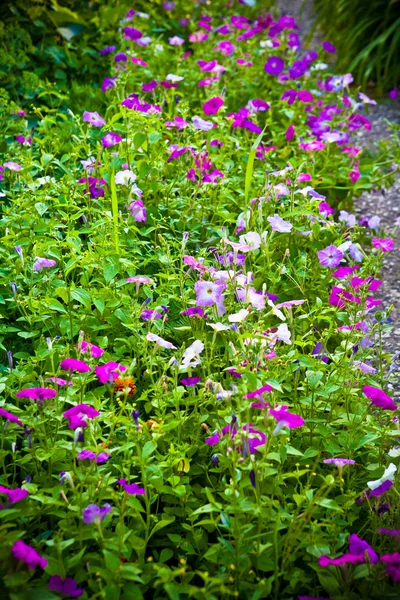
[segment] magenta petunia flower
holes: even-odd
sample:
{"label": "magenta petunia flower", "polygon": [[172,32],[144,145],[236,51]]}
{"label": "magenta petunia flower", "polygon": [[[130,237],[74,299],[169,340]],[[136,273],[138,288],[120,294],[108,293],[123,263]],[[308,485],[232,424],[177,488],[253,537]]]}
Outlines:
{"label": "magenta petunia flower", "polygon": [[109,132],[102,138],[101,143],[103,147],[111,147],[117,144],[122,141],[122,136],[119,135],[113,132]]}
{"label": "magenta petunia flower", "polygon": [[353,273],[356,269],[361,268],[357,265],[352,267],[344,266],[339,267],[338,269],[332,272],[332,276],[337,278],[340,279],[344,279],[346,278]]}
{"label": "magenta petunia flower", "polygon": [[86,524],[94,523],[99,524],[103,521],[108,513],[112,511],[112,508],[110,504],[106,503],[102,508],[95,504],[89,504],[82,512],[83,522]]}
{"label": "magenta petunia flower", "polygon": [[328,41],[324,41],[321,45],[323,49],[327,52],[332,54],[336,52],[336,48],[332,43]]}
{"label": "magenta petunia flower", "polygon": [[[247,424],[242,427],[243,434],[240,449],[245,455],[249,453],[253,454],[258,452],[257,447],[265,444],[266,438],[264,432],[258,430],[251,424]],[[229,433],[232,440],[238,434],[238,430],[231,424],[222,428],[222,437]],[[221,434],[218,432],[205,439],[205,441],[208,445],[213,446],[217,444],[221,441]]]}
{"label": "magenta petunia flower", "polygon": [[295,128],[293,124],[291,124],[287,129],[285,133],[285,136],[287,141],[291,141],[294,137],[295,133]]}
{"label": "magenta petunia flower", "polygon": [[126,371],[127,367],[118,363],[113,361],[110,361],[105,364],[100,366],[95,366],[95,373],[98,379],[101,384],[111,383],[120,376],[120,374]]}
{"label": "magenta petunia flower", "polygon": [[43,388],[39,387],[37,388],[27,388],[16,393],[16,397],[21,398],[27,398],[31,399],[35,401],[39,400],[42,405],[44,399],[50,399],[56,397],[56,390],[49,388]]}
{"label": "magenta petunia flower", "polygon": [[103,355],[104,351],[103,349],[91,343],[89,343],[84,340],[82,340],[82,341],[79,348],[79,344],[77,344],[77,351],[81,350],[81,352],[90,352],[91,356],[95,359],[99,358]]}
{"label": "magenta petunia flower", "polygon": [[284,67],[284,62],[281,58],[276,56],[272,56],[271,58],[270,56],[264,66],[264,71],[269,74],[272,75],[278,75],[283,71]]}
{"label": "magenta petunia flower", "polygon": [[14,557],[18,560],[23,562],[27,565],[30,570],[32,570],[39,566],[43,569],[45,569],[47,565],[47,561],[44,557],[40,556],[38,552],[33,548],[25,543],[21,540],[19,540],[14,543],[11,550]]}
{"label": "magenta petunia flower", "polygon": [[186,387],[191,387],[195,386],[201,381],[201,377],[190,377],[182,379],[181,379],[180,383]]}
{"label": "magenta petunia flower", "polygon": [[[393,529],[379,528],[377,532],[381,534],[388,535],[394,537],[400,536],[400,530]],[[383,560],[383,557],[381,557],[381,560]]]}
{"label": "magenta petunia flower", "polygon": [[269,384],[265,384],[264,386],[246,394],[243,397],[247,399],[260,398],[262,398],[262,394],[265,393],[269,393],[273,391],[273,389]]}
{"label": "magenta petunia flower", "polygon": [[137,484],[136,483],[128,484],[125,478],[117,480],[117,482],[124,488],[125,492],[131,495],[145,495],[145,489]]}
{"label": "magenta petunia flower", "polygon": [[394,243],[393,239],[389,238],[384,239],[378,238],[373,238],[372,241],[372,245],[376,248],[382,250],[383,253],[392,251],[394,247]]}
{"label": "magenta petunia flower", "polygon": [[207,318],[206,314],[202,308],[195,307],[191,307],[181,312],[181,314],[189,317],[198,318]]}
{"label": "magenta petunia flower", "polygon": [[86,428],[87,426],[87,420],[99,416],[100,414],[97,410],[90,406],[84,403],[75,406],[69,409],[63,413],[64,418],[66,418],[69,422],[69,429],[76,429],[77,427]]}
{"label": "magenta petunia flower", "polygon": [[221,97],[217,96],[215,96],[208,100],[202,105],[204,113],[207,115],[212,115],[217,114],[220,108],[224,105],[224,101]]}
{"label": "magenta petunia flower", "polygon": [[68,371],[76,371],[80,373],[83,373],[92,371],[91,367],[83,361],[77,359],[71,358],[65,358],[60,364],[60,369]]}
{"label": "magenta petunia flower", "polygon": [[0,416],[4,417],[7,421],[14,423],[15,423],[21,427],[23,427],[23,424],[21,420],[17,417],[3,408],[0,408]]}
{"label": "magenta petunia flower", "polygon": [[387,575],[396,583],[400,583],[400,552],[394,552],[393,554],[381,555],[381,561],[387,564],[386,571]]}
{"label": "magenta petunia flower", "polygon": [[21,488],[15,488],[13,489],[0,485],[0,493],[7,495],[8,500],[9,504],[12,504],[22,500],[27,497],[30,493],[26,490]]}
{"label": "magenta petunia flower", "polygon": [[287,409],[288,407],[284,404],[273,409],[269,409],[269,413],[278,421],[278,425],[274,433],[275,433],[283,427],[286,427],[290,429],[297,428],[303,426],[305,422],[302,417],[293,413],[288,412]]}
{"label": "magenta petunia flower", "polygon": [[393,401],[384,391],[379,388],[372,386],[366,385],[363,389],[364,394],[370,399],[372,404],[376,406],[385,410],[397,410],[397,405]]}
{"label": "magenta petunia flower", "polygon": [[142,84],[142,88],[141,88],[143,92],[148,92],[152,91],[159,86],[156,80],[153,80],[146,84]]}
{"label": "magenta petunia flower", "polygon": [[267,218],[271,226],[272,230],[277,232],[286,233],[291,231],[293,226],[290,222],[286,221],[279,216],[280,215],[275,214],[274,216],[271,216]]}
{"label": "magenta petunia flower", "polygon": [[63,386],[67,385],[71,386],[72,384],[72,382],[71,381],[67,381],[61,378],[52,376],[53,377],[50,377],[46,378],[46,381],[51,381],[59,386]]}
{"label": "magenta petunia flower", "polygon": [[49,268],[53,267],[57,264],[55,260],[45,258],[37,257],[34,263],[33,267],[34,271],[40,271],[44,268]]}
{"label": "magenta petunia flower", "polygon": [[326,267],[333,268],[337,267],[340,263],[344,256],[342,252],[334,245],[329,245],[325,249],[318,252],[318,258],[321,265]]}
{"label": "magenta petunia flower", "polygon": [[183,129],[189,125],[190,124],[183,119],[183,118],[179,116],[175,116],[173,121],[165,121],[165,125],[168,129],[173,127],[179,130]]}
{"label": "magenta petunia flower", "polygon": [[83,114],[83,121],[89,123],[95,127],[101,127],[106,124],[106,121],[96,112],[91,112],[85,111]]}
{"label": "magenta petunia flower", "polygon": [[64,595],[71,598],[77,598],[84,593],[84,589],[78,588],[78,584],[73,578],[67,577],[63,579],[58,575],[53,575],[50,579],[48,585],[49,589],[55,590],[60,592]]}
{"label": "magenta petunia flower", "polygon": [[318,561],[321,567],[325,568],[331,565],[338,565],[350,563],[351,564],[366,563],[366,555],[367,553],[370,564],[375,564],[379,562],[379,557],[369,544],[360,538],[355,534],[351,534],[349,541],[349,552],[334,559],[331,559],[324,555],[320,556]]}

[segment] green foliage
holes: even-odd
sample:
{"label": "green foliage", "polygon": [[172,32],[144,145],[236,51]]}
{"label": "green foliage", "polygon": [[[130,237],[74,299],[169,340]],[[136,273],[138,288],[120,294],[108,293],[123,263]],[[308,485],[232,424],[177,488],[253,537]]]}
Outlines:
{"label": "green foliage", "polygon": [[320,27],[327,39],[334,43],[338,51],[337,67],[339,71],[352,72],[358,83],[364,86],[371,83],[377,86],[378,93],[395,88],[400,82],[400,67],[398,59],[400,52],[400,2],[396,0],[392,1],[384,0],[373,0],[366,2],[362,0],[315,0],[314,5],[316,12],[316,26]]}

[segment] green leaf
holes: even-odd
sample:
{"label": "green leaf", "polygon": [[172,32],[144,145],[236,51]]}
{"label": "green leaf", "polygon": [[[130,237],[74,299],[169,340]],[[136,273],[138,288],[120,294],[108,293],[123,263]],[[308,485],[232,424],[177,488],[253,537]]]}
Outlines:
{"label": "green leaf", "polygon": [[169,516],[164,514],[162,520],[157,523],[156,524],[152,530],[150,534],[149,539],[158,531],[166,527],[175,521],[175,516]]}
{"label": "green leaf", "polygon": [[145,460],[155,451],[157,447],[156,443],[152,441],[147,441],[144,445],[142,449],[142,459]]}
{"label": "green leaf", "polygon": [[85,308],[90,309],[91,305],[91,299],[89,293],[85,290],[81,288],[77,288],[71,291],[71,297],[79,302],[85,306]]}
{"label": "green leaf", "polygon": [[118,199],[115,180],[115,174],[114,169],[111,174],[111,179],[110,183],[111,191],[111,203],[113,222],[113,235],[116,253],[119,254],[119,240],[118,219],[119,215],[118,214]]}
{"label": "green leaf", "polygon": [[47,302],[47,306],[51,309],[62,313],[67,313],[67,311],[65,307],[57,300],[54,297]]}
{"label": "green leaf", "polygon": [[264,129],[257,138],[254,143],[251,149],[248,159],[246,168],[245,181],[245,190],[244,194],[245,198],[245,205],[248,205],[248,200],[251,182],[253,175],[254,161],[257,148],[260,144],[266,129],[268,125],[265,125]]}

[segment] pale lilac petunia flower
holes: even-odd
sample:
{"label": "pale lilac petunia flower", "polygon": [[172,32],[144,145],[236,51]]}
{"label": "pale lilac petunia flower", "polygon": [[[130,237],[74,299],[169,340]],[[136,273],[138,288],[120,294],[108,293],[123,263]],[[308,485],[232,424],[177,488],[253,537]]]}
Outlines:
{"label": "pale lilac petunia flower", "polygon": [[271,216],[267,219],[269,222],[273,231],[284,233],[291,232],[293,226],[290,222],[286,221],[279,216],[280,215],[275,214],[274,216]]}

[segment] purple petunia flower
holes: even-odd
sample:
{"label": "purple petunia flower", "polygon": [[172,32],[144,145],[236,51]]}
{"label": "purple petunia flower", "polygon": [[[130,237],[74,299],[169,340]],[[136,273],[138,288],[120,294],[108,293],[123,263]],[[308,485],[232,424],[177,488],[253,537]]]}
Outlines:
{"label": "purple petunia flower", "polygon": [[37,388],[27,388],[16,393],[16,397],[21,398],[27,398],[31,399],[35,401],[39,400],[42,405],[44,399],[50,399],[56,397],[56,390],[49,388],[43,388],[39,387]]}
{"label": "purple petunia flower", "polygon": [[91,112],[85,111],[83,114],[83,121],[89,123],[95,127],[101,127],[106,124],[106,121],[96,112]]}
{"label": "purple petunia flower", "polygon": [[333,245],[328,245],[325,249],[318,252],[318,258],[321,265],[331,268],[334,268],[338,266],[343,258],[343,254],[337,247]]}
{"label": "purple petunia flower", "polygon": [[220,108],[224,105],[224,101],[221,97],[217,96],[215,96],[205,102],[202,106],[203,110],[206,115],[212,115],[217,114]]}
{"label": "purple petunia flower", "polygon": [[128,26],[123,29],[124,33],[125,39],[129,39],[133,41],[135,41],[139,39],[143,36],[143,33],[139,30],[133,27]]}
{"label": "purple petunia flower", "polygon": [[294,137],[295,133],[295,128],[293,124],[291,124],[287,129],[285,133],[285,136],[287,141],[291,141]]}
{"label": "purple petunia flower", "polygon": [[180,383],[186,387],[190,387],[195,386],[201,381],[201,377],[190,377],[182,379],[181,379]]}
{"label": "purple petunia flower", "polygon": [[194,127],[197,129],[204,131],[208,131],[212,129],[214,125],[213,124],[212,122],[205,120],[198,116],[194,116],[192,119]]}
{"label": "purple petunia flower", "polygon": [[17,417],[3,408],[0,408],[0,416],[4,417],[7,421],[15,423],[21,427],[23,427],[23,424],[21,420]]}
{"label": "purple petunia flower", "polygon": [[18,560],[23,562],[27,565],[30,570],[32,570],[39,566],[43,569],[47,567],[47,561],[44,557],[40,556],[38,552],[33,548],[25,543],[21,540],[19,540],[14,543],[11,550],[14,557]]}
{"label": "purple petunia flower", "polygon": [[[265,444],[266,438],[264,432],[257,430],[251,423],[246,425],[243,425],[242,430],[246,434],[241,438],[244,442],[244,448],[241,449],[246,453],[250,452],[252,454],[258,452],[257,447]],[[222,428],[222,437],[229,433],[232,440],[239,431],[231,424]],[[218,444],[221,440],[221,434],[218,432],[207,438],[206,437],[205,443],[211,446]]]}
{"label": "purple petunia flower", "polygon": [[110,361],[103,365],[95,367],[95,373],[98,379],[101,384],[111,383],[120,376],[120,374],[126,371],[127,367],[118,363],[113,361]]}
{"label": "purple petunia flower", "polygon": [[186,41],[182,38],[178,36],[174,36],[169,38],[169,44],[173,46],[180,46],[184,44],[185,42]]}
{"label": "purple petunia flower", "polygon": [[397,405],[393,401],[384,391],[379,388],[372,386],[366,385],[363,389],[364,394],[370,399],[372,404],[376,406],[385,410],[397,410]]}
{"label": "purple petunia flower", "polygon": [[89,504],[82,512],[83,522],[86,524],[94,523],[99,524],[103,521],[108,513],[112,511],[112,508],[110,504],[106,503],[102,508],[95,504]]}
{"label": "purple petunia flower", "polygon": [[355,464],[355,460],[351,459],[335,458],[328,458],[323,461],[326,464],[334,464],[337,466],[343,466],[347,464]]}
{"label": "purple petunia flower", "polygon": [[158,84],[156,80],[153,80],[146,84],[142,84],[142,88],[141,88],[143,92],[149,92],[153,90],[158,87]]}
{"label": "purple petunia flower", "polygon": [[105,452],[99,452],[101,453],[97,454],[94,452],[87,450],[82,450],[77,456],[78,461],[79,460],[95,460],[97,464],[101,464],[107,461],[111,456],[111,455]]}
{"label": "purple petunia flower", "polygon": [[114,52],[116,50],[116,46],[109,46],[100,50],[99,53],[101,55],[105,55],[109,53]]}
{"label": "purple petunia flower", "polygon": [[128,484],[125,478],[117,480],[117,482],[124,488],[125,492],[131,495],[145,495],[145,489],[137,484],[136,483]]}
{"label": "purple petunia flower", "polygon": [[[376,531],[381,534],[389,535],[390,536],[395,537],[399,536],[400,538],[400,530],[381,528]],[[382,556],[381,561],[383,558]]]}
{"label": "purple petunia flower", "polygon": [[45,258],[37,257],[34,263],[33,268],[35,271],[40,271],[44,268],[49,268],[53,267],[57,264],[55,260]]}
{"label": "purple petunia flower", "polygon": [[75,429],[79,427],[83,428],[87,428],[87,420],[96,417],[100,415],[99,411],[88,405],[84,403],[81,403],[69,409],[63,413],[64,418],[66,418],[69,422],[69,429]]}
{"label": "purple petunia flower", "polygon": [[119,135],[113,132],[109,132],[102,138],[101,143],[103,147],[111,147],[117,144],[122,141],[122,136]]}
{"label": "purple petunia flower", "polygon": [[269,74],[272,75],[278,75],[283,71],[284,67],[284,62],[281,58],[276,56],[272,56],[271,58],[270,56],[264,66],[264,71]]}
{"label": "purple petunia flower", "polygon": [[60,369],[68,371],[76,371],[80,373],[83,373],[92,371],[91,367],[83,361],[77,359],[71,358],[65,358],[60,364]]}
{"label": "purple petunia flower", "polygon": [[389,491],[392,486],[393,486],[393,482],[388,479],[384,481],[377,487],[370,492],[367,493],[366,496],[368,499],[372,497],[378,497]]}
{"label": "purple petunia flower", "polygon": [[140,198],[129,205],[129,210],[132,216],[136,222],[146,222],[147,216],[147,212],[143,202]]}
{"label": "purple petunia flower", "polygon": [[323,49],[327,52],[332,54],[336,52],[336,48],[332,43],[328,41],[324,41],[321,45]]}
{"label": "purple petunia flower", "polygon": [[58,575],[54,575],[50,578],[48,586],[50,590],[51,589],[61,592],[62,594],[71,598],[76,598],[80,596],[84,593],[84,589],[78,588],[78,584],[73,578],[67,577],[63,579]]}
{"label": "purple petunia flower", "polygon": [[191,307],[181,312],[181,314],[189,317],[200,318],[207,318],[206,314],[202,308],[195,307]]}

